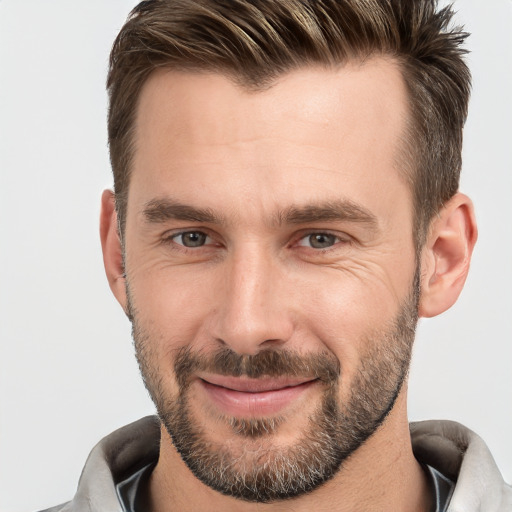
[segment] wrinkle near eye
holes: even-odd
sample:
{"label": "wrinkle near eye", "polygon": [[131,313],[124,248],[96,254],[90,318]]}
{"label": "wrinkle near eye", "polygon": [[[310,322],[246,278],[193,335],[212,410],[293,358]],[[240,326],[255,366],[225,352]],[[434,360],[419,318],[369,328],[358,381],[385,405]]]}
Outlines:
{"label": "wrinkle near eye", "polygon": [[[374,290],[376,292],[377,289],[385,289],[394,300],[399,301],[403,291],[400,285],[383,265],[373,259],[368,259],[362,260],[352,259],[344,264],[332,263],[328,265],[329,268],[347,275],[353,280],[363,283],[365,288]],[[405,275],[409,275],[410,270],[406,270]]]}

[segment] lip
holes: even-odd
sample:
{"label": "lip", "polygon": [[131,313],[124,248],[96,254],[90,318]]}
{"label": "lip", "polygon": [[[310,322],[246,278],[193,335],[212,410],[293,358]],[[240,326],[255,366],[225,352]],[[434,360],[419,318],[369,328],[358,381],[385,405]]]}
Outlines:
{"label": "lip", "polygon": [[225,414],[241,417],[260,417],[278,413],[305,394],[316,383],[318,379],[288,377],[253,379],[241,377],[230,377],[218,375],[201,376],[199,382],[208,397],[209,401],[214,404]]}

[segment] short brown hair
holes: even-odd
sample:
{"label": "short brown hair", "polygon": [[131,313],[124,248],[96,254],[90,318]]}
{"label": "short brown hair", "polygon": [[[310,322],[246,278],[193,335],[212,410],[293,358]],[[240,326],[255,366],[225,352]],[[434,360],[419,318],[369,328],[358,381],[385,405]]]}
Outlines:
{"label": "short brown hair", "polygon": [[163,67],[184,70],[204,70],[225,74],[242,86],[257,89],[269,85],[285,72],[312,64],[337,66],[350,59],[363,59],[376,54],[391,56],[400,64],[408,90],[410,117],[401,153],[400,166],[411,183],[414,199],[416,236],[420,245],[430,220],[457,191],[461,166],[462,130],[467,114],[471,77],[463,58],[465,51],[461,46],[467,35],[458,27],[450,26],[454,11],[450,6],[437,10],[437,0],[146,0],[134,8],[113,45],[107,84],[110,101],[108,128],[110,151],[120,229],[124,230],[127,194],[134,148],[133,140],[136,109],[141,88],[153,70]]}

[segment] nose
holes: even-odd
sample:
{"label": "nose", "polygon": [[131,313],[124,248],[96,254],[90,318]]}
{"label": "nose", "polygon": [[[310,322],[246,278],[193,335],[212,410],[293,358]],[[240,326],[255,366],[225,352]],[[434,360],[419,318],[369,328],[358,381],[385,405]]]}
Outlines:
{"label": "nose", "polygon": [[252,248],[237,253],[228,258],[222,277],[224,282],[219,288],[221,292],[218,297],[214,321],[213,334],[217,341],[227,346],[237,353],[250,355],[257,353],[264,348],[283,345],[292,337],[293,329],[292,306],[287,291],[285,272],[276,257],[270,256],[268,251]]}

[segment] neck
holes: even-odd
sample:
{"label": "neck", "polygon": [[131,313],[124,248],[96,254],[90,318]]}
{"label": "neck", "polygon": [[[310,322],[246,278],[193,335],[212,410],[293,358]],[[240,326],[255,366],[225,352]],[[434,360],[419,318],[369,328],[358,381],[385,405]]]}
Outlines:
{"label": "neck", "polygon": [[188,511],[202,510],[207,511],[222,510],[226,512],[246,512],[261,511],[263,507],[266,512],[280,511],[284,509],[299,512],[314,510],[319,512],[336,510],[342,512],[354,512],[364,510],[403,512],[412,510],[423,512],[430,510],[432,500],[426,474],[413,456],[406,411],[406,393],[403,389],[393,409],[381,427],[355,452],[344,462],[342,467],[331,480],[311,493],[285,502],[276,502],[263,505],[245,502],[216,492],[201,482],[193,475],[177,453],[167,432],[163,427],[159,461],[151,477],[149,491],[150,510],[154,512],[169,512],[173,510]]}

